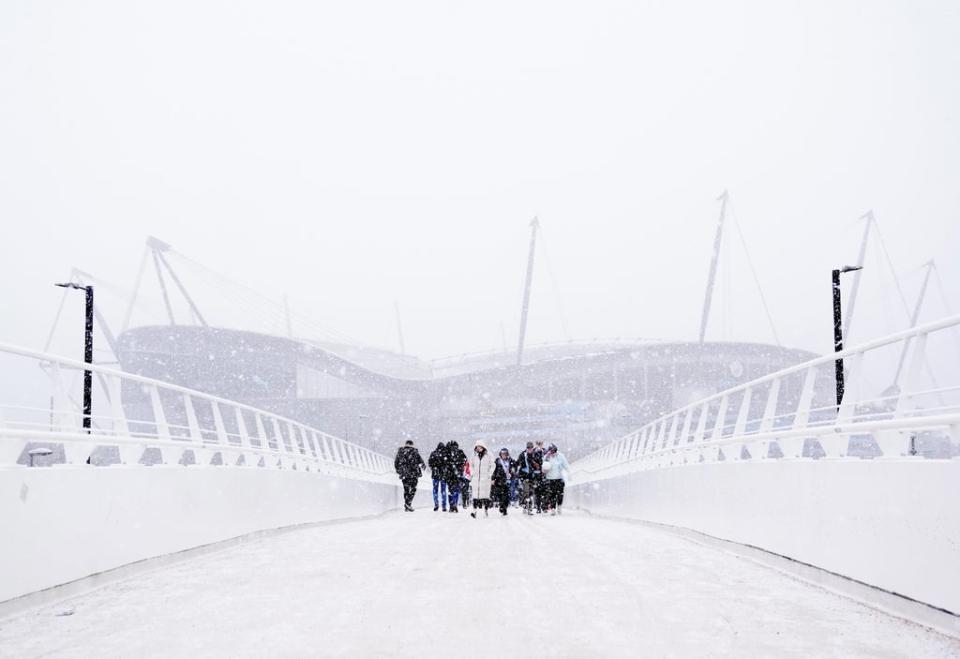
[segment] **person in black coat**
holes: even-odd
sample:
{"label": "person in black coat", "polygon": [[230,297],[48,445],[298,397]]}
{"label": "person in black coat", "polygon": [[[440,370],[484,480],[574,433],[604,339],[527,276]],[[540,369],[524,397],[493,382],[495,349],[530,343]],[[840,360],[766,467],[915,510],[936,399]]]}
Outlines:
{"label": "person in black coat", "polygon": [[507,448],[502,448],[495,462],[495,467],[492,479],[493,483],[491,492],[491,496],[494,502],[498,504],[501,514],[505,516],[510,502],[510,483],[514,477],[516,472],[516,462],[511,458]]}
{"label": "person in black coat", "polygon": [[395,469],[403,485],[404,493],[405,511],[413,512],[412,502],[416,493],[417,483],[422,474],[422,470],[427,467],[411,439],[407,440],[404,446],[398,450],[395,460]]}
{"label": "person in black coat", "polygon": [[534,507],[539,505],[537,490],[542,480],[542,454],[536,450],[533,442],[527,442],[526,450],[520,453],[516,461],[516,467],[521,486],[521,506],[526,514],[533,514]]}
{"label": "person in black coat", "polygon": [[451,441],[446,445],[447,453],[447,461],[444,473],[444,478],[447,483],[449,494],[450,512],[457,513],[464,466],[467,460],[466,455],[462,449],[460,449],[456,441]]}
{"label": "person in black coat", "polygon": [[448,491],[446,473],[449,460],[447,448],[445,444],[440,442],[437,447],[430,455],[428,459],[428,463],[431,473],[433,489],[432,489],[434,505],[434,511],[438,511],[441,507],[445,513],[447,509],[448,497]]}

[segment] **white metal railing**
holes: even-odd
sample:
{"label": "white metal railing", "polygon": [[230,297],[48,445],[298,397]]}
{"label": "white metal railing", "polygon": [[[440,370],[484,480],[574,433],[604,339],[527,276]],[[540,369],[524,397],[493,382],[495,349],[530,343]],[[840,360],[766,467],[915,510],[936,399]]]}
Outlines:
{"label": "white metal railing", "polygon": [[[960,326],[959,314],[775,372],[680,408],[620,438],[576,462],[572,468],[575,482],[590,482],[637,471],[708,462],[734,462],[742,460],[797,459],[818,457],[860,459],[851,455],[851,440],[874,447],[869,457],[885,458],[918,457],[918,441],[937,440],[948,446],[947,456],[956,456],[960,437],[960,389],[957,363],[946,374],[955,379],[950,385],[939,384],[930,365],[954,349],[945,336]],[[846,388],[841,406],[835,406],[835,359],[844,358]],[[901,352],[908,357],[898,386],[889,386]],[[943,344],[938,352],[933,345],[942,336]]]}
{"label": "white metal railing", "polygon": [[[0,467],[29,464],[29,447],[54,445],[59,449],[45,458],[61,464],[86,465],[97,462],[93,457],[107,454],[107,462],[129,465],[205,465],[253,468],[276,468],[316,472],[360,480],[396,483],[391,461],[386,456],[285,417],[233,401],[153,379],[71,359],[0,343],[0,370],[5,378],[29,380],[37,365],[44,371],[45,395],[34,393],[34,398],[21,403],[0,405]],[[83,428],[81,383],[83,370],[92,371],[94,386],[90,433]]]}

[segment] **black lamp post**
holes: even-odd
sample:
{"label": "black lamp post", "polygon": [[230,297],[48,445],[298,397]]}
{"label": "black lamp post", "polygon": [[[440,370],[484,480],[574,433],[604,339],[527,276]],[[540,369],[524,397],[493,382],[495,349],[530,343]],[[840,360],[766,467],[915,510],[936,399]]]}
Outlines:
{"label": "black lamp post", "polygon": [[[54,284],[59,287],[70,288],[85,291],[85,337],[84,360],[85,364],[92,364],[93,352],[94,293],[93,286],[85,286],[71,282]],[[83,413],[82,426],[89,435],[91,431],[92,399],[92,370],[84,370],[83,403]]]}
{"label": "black lamp post", "polygon": [[[833,308],[834,318],[834,338],[835,352],[840,353],[843,349],[843,340],[841,320],[841,301],[840,274],[860,270],[863,266],[845,266],[840,269],[833,269],[832,274]],[[843,358],[835,359],[836,399],[837,407],[841,405],[844,393],[844,377]]]}

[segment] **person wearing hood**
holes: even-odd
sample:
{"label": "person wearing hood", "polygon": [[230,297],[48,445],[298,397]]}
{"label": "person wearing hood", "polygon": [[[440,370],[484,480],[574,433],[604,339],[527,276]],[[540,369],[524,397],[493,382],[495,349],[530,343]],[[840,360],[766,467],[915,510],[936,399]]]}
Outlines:
{"label": "person wearing hood", "polygon": [[511,487],[516,471],[516,463],[510,456],[508,449],[505,447],[500,450],[499,454],[494,463],[495,465],[494,472],[492,476],[492,484],[491,495],[494,502],[498,504],[501,515],[507,515],[507,509],[510,505]]}
{"label": "person wearing hood", "polygon": [[564,455],[558,451],[558,447],[552,443],[547,449],[543,463],[545,502],[545,510],[549,510],[551,515],[559,514],[563,501],[566,474],[569,470],[569,465]]}
{"label": "person wearing hood", "polygon": [[395,458],[395,469],[402,483],[404,492],[405,511],[413,512],[412,502],[416,494],[417,482],[422,475],[422,471],[426,466],[412,440],[407,440],[404,446],[399,449]]}
{"label": "person wearing hood", "polygon": [[441,509],[446,513],[448,500],[448,491],[445,471],[448,460],[448,452],[445,444],[441,441],[430,455],[428,459],[428,463],[431,473],[433,489],[432,489],[435,512]]}
{"label": "person wearing hood", "polygon": [[495,469],[495,460],[482,440],[477,440],[474,448],[474,452],[469,461],[470,483],[473,494],[473,505],[474,509],[470,516],[476,518],[478,510],[482,508],[486,517],[488,515],[491,502],[491,494],[493,483],[493,476]]}
{"label": "person wearing hood", "polygon": [[460,449],[456,441],[451,440],[446,446],[446,456],[447,460],[444,466],[443,475],[443,480],[445,480],[449,493],[449,510],[453,513],[457,513],[461,486],[461,480],[467,460],[466,455],[462,449]]}

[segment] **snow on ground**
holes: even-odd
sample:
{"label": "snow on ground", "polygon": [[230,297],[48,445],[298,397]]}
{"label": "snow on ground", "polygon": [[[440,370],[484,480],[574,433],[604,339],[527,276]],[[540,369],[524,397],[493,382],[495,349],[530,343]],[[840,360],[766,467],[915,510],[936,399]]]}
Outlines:
{"label": "snow on ground", "polygon": [[653,528],[570,513],[557,517],[526,518],[513,509],[507,518],[478,519],[421,508],[413,513],[391,513],[378,519],[321,526],[273,536],[140,575],[0,622],[0,655],[7,657],[277,656],[436,657],[464,659],[475,657],[935,657],[960,656],[960,642],[808,585],[750,561]]}

